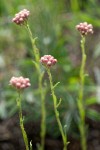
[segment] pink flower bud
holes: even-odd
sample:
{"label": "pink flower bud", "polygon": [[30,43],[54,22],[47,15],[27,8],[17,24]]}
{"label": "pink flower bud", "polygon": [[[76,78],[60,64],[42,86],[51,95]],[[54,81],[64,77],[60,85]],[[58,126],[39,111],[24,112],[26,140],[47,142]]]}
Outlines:
{"label": "pink flower bud", "polygon": [[54,57],[50,55],[43,55],[45,56],[41,57],[40,62],[45,66],[50,67],[56,64],[57,63],[57,59],[54,59]]}
{"label": "pink flower bud", "polygon": [[89,24],[86,22],[82,23],[80,23],[80,24],[76,26],[76,29],[83,35],[87,35],[89,33],[93,34],[93,28],[92,24]]}
{"label": "pink flower bud", "polygon": [[14,22],[18,25],[23,25],[26,20],[27,22],[28,16],[29,18],[30,13],[27,9],[23,9],[23,10],[16,14],[15,13],[15,17],[12,19],[12,22]]}
{"label": "pink flower bud", "polygon": [[10,84],[11,85],[16,88],[19,89],[24,89],[30,86],[31,86],[29,78],[25,78],[21,76],[22,77],[12,77],[9,82]]}

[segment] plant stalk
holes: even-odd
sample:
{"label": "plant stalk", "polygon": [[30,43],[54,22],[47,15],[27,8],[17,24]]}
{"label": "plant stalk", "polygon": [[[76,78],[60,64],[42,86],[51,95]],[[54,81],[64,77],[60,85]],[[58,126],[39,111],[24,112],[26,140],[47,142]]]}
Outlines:
{"label": "plant stalk", "polygon": [[47,71],[49,78],[50,84],[51,92],[53,99],[54,106],[54,110],[56,118],[59,128],[62,138],[64,147],[63,146],[63,150],[67,150],[67,137],[63,130],[63,128],[59,117],[59,113],[57,109],[57,98],[55,94],[54,90],[53,86],[54,87],[53,85],[52,76],[49,68],[45,68],[47,69]]}
{"label": "plant stalk", "polygon": [[37,70],[38,76],[38,83],[41,99],[41,133],[40,131],[41,142],[40,149],[43,150],[44,150],[45,142],[46,127],[46,114],[45,99],[45,95],[42,84],[43,75],[45,74],[41,73],[40,61],[39,63],[40,59],[40,56],[38,48],[37,48],[35,43],[36,39],[35,37],[34,39],[30,28],[28,24],[28,22],[26,28],[29,34],[30,39],[32,44],[33,51],[35,59],[34,63]]}
{"label": "plant stalk", "polygon": [[26,149],[27,150],[29,150],[28,139],[26,132],[24,128],[23,118],[22,113],[21,100],[20,90],[18,93],[17,105],[19,110],[19,112],[20,126],[22,133],[25,145]]}
{"label": "plant stalk", "polygon": [[81,138],[81,144],[82,150],[87,150],[86,139],[85,123],[85,112],[84,103],[83,99],[84,101],[83,97],[84,93],[84,89],[85,75],[85,69],[86,61],[85,46],[85,36],[82,36],[81,43],[82,55],[82,59],[80,71],[80,86],[78,100],[78,106],[80,118],[79,127]]}

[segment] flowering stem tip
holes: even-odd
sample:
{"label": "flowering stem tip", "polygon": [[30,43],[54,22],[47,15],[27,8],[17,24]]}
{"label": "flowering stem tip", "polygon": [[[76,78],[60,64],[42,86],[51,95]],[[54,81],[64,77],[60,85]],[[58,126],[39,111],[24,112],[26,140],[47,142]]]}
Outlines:
{"label": "flowering stem tip", "polygon": [[49,77],[50,86],[53,100],[54,108],[55,115],[58,125],[62,138],[63,142],[64,145],[63,150],[67,150],[67,143],[68,145],[67,141],[67,137],[63,130],[63,128],[59,117],[59,113],[57,109],[59,104],[57,101],[57,98],[55,94],[54,87],[52,79],[52,76],[50,71],[50,67],[55,65],[57,61],[58,60],[53,57],[54,56],[48,55],[43,55],[45,56],[41,57],[40,62],[43,63],[41,64],[45,66]]}
{"label": "flowering stem tip", "polygon": [[76,29],[80,32],[81,36],[81,45],[82,57],[80,71],[80,88],[79,90],[77,103],[79,112],[80,119],[79,123],[79,127],[81,139],[81,144],[82,150],[87,150],[86,134],[86,128],[85,121],[85,117],[86,113],[85,115],[84,99],[84,93],[85,77],[85,73],[86,59],[87,55],[86,57],[85,46],[85,37],[88,33],[93,34],[93,28],[92,24],[89,24],[86,22],[82,23],[80,23],[80,24],[76,26]]}
{"label": "flowering stem tip", "polygon": [[20,127],[22,132],[23,138],[25,144],[26,150],[29,150],[29,146],[28,139],[26,132],[24,128],[23,117],[22,113],[21,98],[21,90],[26,88],[30,86],[31,85],[30,82],[29,78],[19,77],[12,77],[9,82],[11,86],[12,86],[16,88],[18,92],[17,105],[19,112]]}

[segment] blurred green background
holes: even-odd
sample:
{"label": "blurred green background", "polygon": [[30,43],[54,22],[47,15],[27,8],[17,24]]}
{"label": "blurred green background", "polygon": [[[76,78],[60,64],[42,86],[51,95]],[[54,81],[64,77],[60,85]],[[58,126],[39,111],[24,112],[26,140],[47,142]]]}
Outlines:
{"label": "blurred green background", "polygon": [[[57,58],[58,62],[56,66],[52,70],[53,79],[54,83],[60,81],[60,84],[57,86],[56,91],[57,97],[63,99],[59,109],[63,125],[67,123],[67,131],[70,136],[73,132],[73,136],[77,137],[78,135],[77,129],[78,119],[78,114],[77,107],[76,103],[79,86],[79,71],[81,60],[80,38],[80,34],[76,31],[75,26],[81,22],[87,22],[93,24],[94,30],[94,34],[86,37],[86,48],[87,58],[86,73],[89,75],[86,77],[85,90],[84,101],[85,101],[87,117],[91,118],[91,119],[96,121],[100,121],[100,117],[99,113],[95,110],[91,110],[91,105],[96,104],[100,104],[100,63],[100,58],[99,60],[100,52],[100,4],[99,0],[34,0],[9,0],[9,3],[5,0],[0,0],[0,116],[1,120],[8,118],[15,115],[17,111],[16,104],[16,91],[9,86],[9,81],[12,76],[20,76],[29,77],[31,81],[32,87],[24,91],[23,96],[23,110],[28,114],[26,117],[28,121],[33,120],[39,120],[41,115],[40,108],[40,99],[38,94],[39,92],[37,86],[37,76],[35,68],[32,62],[33,57],[31,52],[32,48],[30,40],[26,30],[24,27],[15,25],[12,21],[12,19],[16,13],[25,8],[30,10],[30,16],[28,21],[29,23],[34,37],[38,37],[37,42],[37,47],[39,48],[41,56],[45,54],[50,54]],[[58,137],[60,133],[56,126],[56,122],[53,110],[53,105],[49,89],[47,73],[45,75],[44,81],[47,88],[46,102],[47,112],[47,133],[54,137]],[[52,128],[50,127],[52,122]]]}

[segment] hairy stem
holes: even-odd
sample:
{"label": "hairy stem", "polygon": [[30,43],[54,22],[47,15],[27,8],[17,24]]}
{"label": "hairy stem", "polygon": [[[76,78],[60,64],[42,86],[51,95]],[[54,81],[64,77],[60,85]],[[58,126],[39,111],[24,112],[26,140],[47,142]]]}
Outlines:
{"label": "hairy stem", "polygon": [[55,94],[54,90],[53,86],[54,87],[53,85],[52,76],[49,68],[47,68],[47,72],[49,77],[50,84],[51,92],[53,99],[54,106],[54,110],[56,118],[59,128],[62,138],[63,142],[64,145],[63,150],[67,150],[67,137],[63,130],[63,128],[59,117],[59,113],[57,109],[57,98]]}
{"label": "hairy stem", "polygon": [[26,25],[26,28],[28,32],[32,45],[34,55],[36,63],[37,62],[38,63],[40,59],[40,56],[39,51],[35,44],[37,38],[33,38],[33,36],[30,28],[28,22]]}
{"label": "hairy stem", "polygon": [[19,95],[17,100],[17,104],[19,111],[19,116],[20,122],[20,126],[22,133],[25,145],[26,149],[27,150],[29,150],[28,140],[26,132],[24,128],[23,119],[22,112],[21,101],[20,90],[18,93]]}
{"label": "hairy stem", "polygon": [[85,67],[86,61],[85,46],[85,38],[86,37],[82,36],[81,43],[82,55],[82,59],[80,71],[80,86],[78,100],[78,106],[80,118],[79,126],[81,138],[81,144],[82,150],[86,150],[87,149],[86,142],[86,138],[85,123],[85,111],[83,97],[84,92],[84,88],[85,74]]}
{"label": "hairy stem", "polygon": [[41,140],[41,150],[44,150],[45,141],[46,127],[46,114],[45,101],[45,94],[43,94],[42,86],[41,82],[42,84],[42,78],[43,77],[39,78],[39,86],[41,97],[41,104],[42,102],[41,109],[42,116],[41,123],[41,134],[40,132]]}
{"label": "hairy stem", "polygon": [[33,50],[34,55],[35,59],[34,63],[37,70],[38,76],[38,82],[39,88],[41,99],[41,130],[40,134],[41,138],[41,144],[40,149],[43,150],[44,150],[45,141],[46,127],[46,114],[45,99],[45,95],[42,84],[43,75],[45,75],[41,73],[40,61],[39,63],[40,59],[40,56],[38,48],[37,48],[35,43],[36,39],[35,37],[34,39],[30,28],[28,24],[27,24],[26,28],[29,34],[30,39],[32,44]]}

